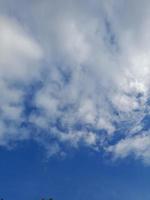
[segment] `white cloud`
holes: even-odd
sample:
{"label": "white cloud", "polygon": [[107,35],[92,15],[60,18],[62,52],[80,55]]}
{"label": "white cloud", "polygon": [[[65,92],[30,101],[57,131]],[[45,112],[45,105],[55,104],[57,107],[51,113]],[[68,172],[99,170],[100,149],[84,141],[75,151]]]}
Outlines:
{"label": "white cloud", "polygon": [[[10,119],[17,125],[23,122],[32,124],[38,131],[27,135],[42,143],[49,152],[49,155],[53,155],[59,152],[63,151],[60,144],[66,144],[76,148],[81,145],[85,145],[97,149],[102,148],[106,149],[107,140],[111,141],[115,134],[119,134],[119,129],[123,130],[123,135],[124,139],[117,144],[110,148],[117,157],[124,157],[133,152],[135,156],[142,158],[144,160],[149,159],[149,151],[143,151],[144,148],[149,148],[149,143],[144,145],[143,150],[135,145],[137,140],[142,142],[145,137],[149,139],[148,132],[146,136],[141,133],[135,137],[134,134],[138,133],[144,129],[144,119],[149,113],[149,78],[150,72],[149,21],[150,17],[149,12],[150,3],[146,0],[142,1],[116,1],[112,0],[106,1],[101,1],[95,0],[91,2],[83,1],[55,0],[32,1],[28,5],[24,0],[21,4],[16,0],[11,1],[7,0],[4,3],[0,2],[0,11],[3,15],[0,19],[0,80],[1,96],[0,100],[2,113],[1,117],[2,137],[9,141],[12,137],[7,137],[7,129],[3,119]],[[35,83],[35,80],[40,82],[41,86],[33,91],[32,106],[37,109],[31,109],[27,120],[24,115],[25,106],[23,103],[30,88],[30,83]],[[18,82],[26,86],[26,90],[17,86]],[[10,10],[14,12],[13,20]],[[17,126],[15,133],[20,132]],[[20,137],[15,134],[15,139]],[[28,129],[24,132],[31,132]],[[129,147],[126,143],[130,143]]]}
{"label": "white cloud", "polygon": [[1,77],[4,78],[9,78],[9,80],[16,78],[21,79],[26,79],[30,76],[31,76],[35,67],[31,66],[31,62],[33,58],[35,60],[40,58],[42,54],[41,50],[38,46],[28,35],[23,32],[23,30],[19,24],[13,20],[11,20],[5,17],[1,17],[0,20],[0,45],[1,43],[0,50],[0,63]]}
{"label": "white cloud", "polygon": [[[17,140],[22,137],[24,138],[23,134],[17,128],[23,120],[23,99],[25,94],[23,90],[19,84],[24,84],[28,85],[37,75],[37,71],[38,65],[37,60],[41,59],[42,53],[41,49],[31,37],[27,35],[19,23],[16,21],[7,17],[0,16],[0,119],[1,123],[0,134],[0,143],[7,145],[7,141],[9,143],[10,140]],[[17,81],[17,85],[15,85]]]}
{"label": "white cloud", "polygon": [[142,133],[139,135],[131,137],[126,137],[128,138],[123,139],[120,141],[115,145],[108,148],[108,151],[113,153],[115,157],[113,158],[124,158],[130,155],[134,154],[135,157],[139,159],[142,159],[146,164],[150,164],[150,136],[149,132],[145,132],[147,133]]}

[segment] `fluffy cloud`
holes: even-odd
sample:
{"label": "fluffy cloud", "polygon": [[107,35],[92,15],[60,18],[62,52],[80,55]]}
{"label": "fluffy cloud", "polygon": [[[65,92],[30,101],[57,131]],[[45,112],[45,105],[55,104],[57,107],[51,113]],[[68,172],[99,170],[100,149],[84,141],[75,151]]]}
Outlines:
{"label": "fluffy cloud", "polygon": [[[0,144],[7,145],[13,140],[28,139],[33,138],[44,146],[50,156],[59,153],[65,154],[68,147],[78,148],[82,145],[98,150],[104,149],[107,153],[110,152],[117,158],[119,157],[123,158],[132,153],[137,157],[147,161],[149,158],[149,143],[144,141],[149,139],[149,132],[143,133],[144,129],[148,129],[145,120],[149,115],[149,87],[150,63],[149,59],[150,55],[149,39],[149,9],[150,5],[147,0],[141,3],[140,1],[115,1],[111,0],[107,1],[78,1],[71,0],[55,1],[49,0],[24,2],[6,0],[0,3],[0,83],[1,93],[0,104],[1,102]],[[122,139],[113,144],[113,139],[117,137]]]}
{"label": "fluffy cloud", "polygon": [[20,138],[24,138],[23,134],[20,134],[18,128],[23,120],[23,101],[25,93],[24,94],[23,86],[27,85],[36,77],[38,73],[37,74],[38,62],[36,67],[35,63],[42,57],[42,52],[40,48],[23,30],[21,26],[17,22],[6,17],[0,17],[0,106],[0,118],[1,122],[0,129],[0,145],[7,145],[9,142],[9,140],[17,140]]}
{"label": "fluffy cloud", "polygon": [[147,133],[142,133],[139,135],[131,137],[126,137],[128,138],[123,139],[120,141],[115,145],[108,148],[108,151],[113,152],[115,154],[115,158],[122,157],[120,158],[124,158],[130,155],[134,154],[135,157],[138,158],[142,159],[146,164],[150,164],[150,136],[149,132],[145,132]]}

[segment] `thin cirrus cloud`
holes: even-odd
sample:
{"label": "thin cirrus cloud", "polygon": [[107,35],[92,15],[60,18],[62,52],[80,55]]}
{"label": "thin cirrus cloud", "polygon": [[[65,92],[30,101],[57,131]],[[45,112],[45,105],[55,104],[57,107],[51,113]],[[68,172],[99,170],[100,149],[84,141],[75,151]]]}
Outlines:
{"label": "thin cirrus cloud", "polygon": [[149,20],[150,19],[149,10],[150,5],[149,1],[100,1],[70,1],[66,0],[60,1],[45,0],[41,1],[32,0],[29,4],[24,0],[21,5],[17,0],[11,1],[7,0],[0,3],[0,86],[1,96],[0,101],[1,105],[0,124],[0,145],[9,147],[11,144],[24,139],[34,139],[46,148],[48,156],[59,154],[63,155],[67,153],[68,148],[80,148],[80,146],[85,146],[97,151],[103,151],[107,154],[111,154],[115,158],[124,158],[131,154],[136,158],[141,159],[146,163],[150,163],[149,130],[148,122],[149,116],[149,77],[150,73]]}

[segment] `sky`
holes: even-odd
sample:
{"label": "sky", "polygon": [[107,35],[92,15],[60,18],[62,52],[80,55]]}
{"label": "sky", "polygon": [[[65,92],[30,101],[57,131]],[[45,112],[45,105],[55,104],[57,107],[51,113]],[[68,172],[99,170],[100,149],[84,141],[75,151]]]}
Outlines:
{"label": "sky", "polygon": [[123,200],[127,199],[150,200],[149,190],[150,180],[150,112],[150,31],[150,2],[146,0],[44,0],[0,0],[0,161],[0,194],[4,199],[29,200],[52,197],[57,200],[91,199],[96,200]]}

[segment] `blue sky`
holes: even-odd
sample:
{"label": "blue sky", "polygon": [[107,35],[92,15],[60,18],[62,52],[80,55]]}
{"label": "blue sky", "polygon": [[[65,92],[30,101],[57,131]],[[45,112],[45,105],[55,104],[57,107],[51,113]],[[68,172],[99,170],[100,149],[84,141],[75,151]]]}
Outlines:
{"label": "blue sky", "polygon": [[82,0],[41,0],[0,0],[0,157],[1,161],[0,168],[0,195],[6,199],[38,199],[44,196],[51,196],[58,200],[88,199],[112,199],[116,200],[129,199],[150,200],[149,191],[150,143],[150,132],[149,128],[150,110],[150,27],[149,1],[132,0]]}
{"label": "blue sky", "polygon": [[43,153],[39,147],[33,141],[20,144],[14,151],[10,152],[1,149],[0,157],[2,161],[0,174],[1,178],[0,184],[1,194],[5,199],[12,199],[21,200],[31,199],[35,200],[43,197],[47,197],[51,196],[55,199],[61,200],[70,199],[75,200],[89,199],[97,200],[101,199],[126,200],[126,199],[149,200],[149,192],[150,176],[149,167],[145,167],[138,162],[134,162],[132,159],[122,161],[124,162],[111,163],[107,161],[99,155],[84,149],[70,155],[67,159],[63,159],[54,158],[47,161],[43,158]]}

